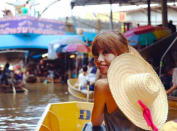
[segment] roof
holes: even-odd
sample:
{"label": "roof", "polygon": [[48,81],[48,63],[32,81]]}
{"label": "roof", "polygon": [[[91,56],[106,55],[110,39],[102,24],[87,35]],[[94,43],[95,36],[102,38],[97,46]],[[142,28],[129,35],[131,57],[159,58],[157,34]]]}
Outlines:
{"label": "roof", "polygon": [[[80,6],[89,5],[104,4],[109,4],[110,2],[111,1],[113,3],[118,3],[124,5],[140,4],[145,4],[147,3],[146,0],[76,0],[72,0],[71,4],[74,4],[74,6]],[[151,3],[161,3],[161,0],[151,0]],[[174,2],[174,0],[168,0],[168,2]]]}

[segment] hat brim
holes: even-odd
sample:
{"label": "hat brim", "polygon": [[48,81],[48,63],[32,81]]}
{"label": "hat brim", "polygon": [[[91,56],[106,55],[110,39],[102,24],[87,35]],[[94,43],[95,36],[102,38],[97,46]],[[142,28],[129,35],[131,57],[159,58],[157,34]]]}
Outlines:
{"label": "hat brim", "polygon": [[129,120],[137,126],[143,129],[150,130],[152,128],[148,126],[143,116],[143,111],[136,108],[135,107],[129,100],[124,89],[126,80],[127,77],[133,74],[142,73],[150,73],[158,84],[159,88],[160,88],[159,93],[159,94],[155,100],[148,109],[149,108],[151,112],[152,118],[153,121],[157,128],[160,128],[165,121],[166,121],[168,112],[168,102],[166,93],[163,85],[161,81],[158,76],[149,63],[148,63],[140,56],[133,55],[132,53],[126,53],[117,57],[112,61],[108,71],[108,79],[110,90],[112,94],[115,101],[120,109]]}

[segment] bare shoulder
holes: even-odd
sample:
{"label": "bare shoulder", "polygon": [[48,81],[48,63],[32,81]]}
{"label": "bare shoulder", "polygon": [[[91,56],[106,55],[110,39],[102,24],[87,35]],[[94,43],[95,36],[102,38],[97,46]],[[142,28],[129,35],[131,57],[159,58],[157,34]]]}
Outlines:
{"label": "bare shoulder", "polygon": [[99,90],[105,90],[108,86],[108,81],[105,77],[104,79],[100,79],[96,81],[95,86],[96,89]]}

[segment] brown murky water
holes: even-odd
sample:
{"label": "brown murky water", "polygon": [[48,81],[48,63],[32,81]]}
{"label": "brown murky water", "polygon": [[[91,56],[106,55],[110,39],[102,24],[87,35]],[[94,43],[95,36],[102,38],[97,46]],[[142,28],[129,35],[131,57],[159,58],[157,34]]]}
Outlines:
{"label": "brown murky water", "polygon": [[[53,103],[71,101],[81,101],[81,100],[74,97],[69,94],[67,90],[67,85],[63,84],[54,84],[50,83],[45,85],[46,84],[40,83],[36,83],[34,84],[27,84],[26,86],[29,91],[28,94],[20,93],[16,93],[18,94],[14,95],[10,93],[0,93],[0,130],[20,130],[24,131],[29,130],[35,130],[37,123],[38,122],[48,103]],[[172,108],[174,109],[170,109],[169,117],[168,120],[174,119],[176,118],[177,120],[177,109]]]}
{"label": "brown murky water", "polygon": [[71,101],[75,100],[80,101],[82,101],[81,100],[74,97],[69,94],[67,90],[67,85],[63,84],[54,84],[50,83],[45,85],[46,84],[40,83],[36,83],[34,84],[27,84],[26,86],[29,91],[28,94],[20,93],[16,93],[18,94],[14,95],[11,93],[0,93],[0,130],[6,129],[7,130],[33,130],[35,129],[40,118],[44,110],[48,103],[53,103]]}

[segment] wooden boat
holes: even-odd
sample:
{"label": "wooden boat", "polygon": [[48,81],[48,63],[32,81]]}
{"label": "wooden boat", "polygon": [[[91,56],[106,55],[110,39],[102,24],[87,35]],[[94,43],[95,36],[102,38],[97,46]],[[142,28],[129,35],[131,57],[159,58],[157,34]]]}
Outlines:
{"label": "wooden boat", "polygon": [[[53,130],[60,131],[81,131],[85,124],[85,123],[90,122],[91,118],[91,112],[93,107],[93,103],[87,102],[65,102],[63,103],[59,103],[49,104],[46,108],[41,118],[38,123],[37,129],[35,130],[40,131],[55,131]],[[177,98],[175,97],[168,97],[169,109],[168,121],[169,120],[176,119],[177,117]]]}
{"label": "wooden boat", "polygon": [[12,81],[14,80],[14,74],[11,78],[11,79],[8,85],[4,84],[5,83],[1,84],[0,83],[0,88],[2,92],[7,93],[22,93],[26,92],[27,94],[28,91],[25,87],[25,85],[23,81],[23,80],[16,82]]}
{"label": "wooden boat", "polygon": [[173,108],[177,110],[177,97],[172,96],[168,96],[168,100],[169,108]]}
{"label": "wooden boat", "polygon": [[83,100],[92,101],[93,101],[93,91],[81,90],[78,89],[78,79],[69,79],[67,80],[68,88],[69,93],[73,95],[73,96]]}
{"label": "wooden boat", "polygon": [[168,96],[168,100],[169,108],[168,118],[167,121],[171,120],[175,120],[177,117],[177,97]]}
{"label": "wooden boat", "polygon": [[40,120],[36,129],[38,131],[81,131],[85,124],[86,123],[90,122],[91,118],[91,112],[93,107],[93,103],[85,102],[65,102],[67,103],[63,103],[49,104],[46,108]]}
{"label": "wooden boat", "polygon": [[17,84],[19,85],[8,84],[10,85],[1,84],[0,87],[2,92],[7,93],[21,93],[28,92],[28,90],[23,86],[26,86],[22,83]]}

